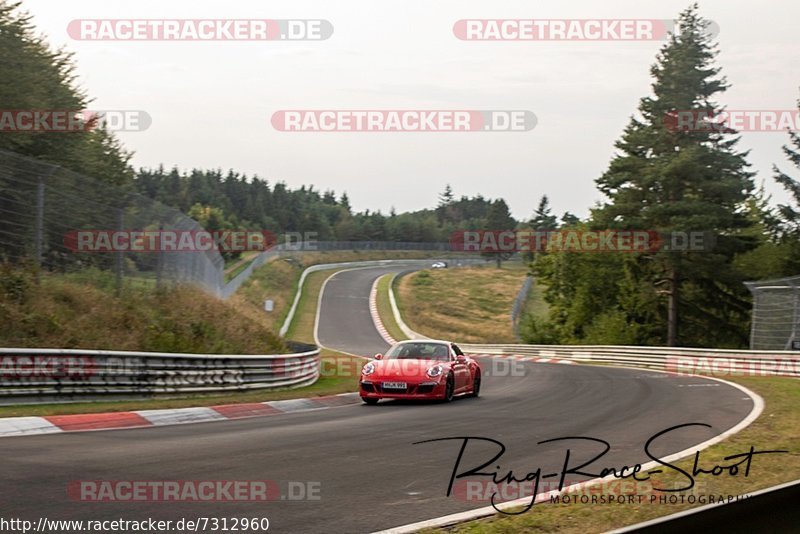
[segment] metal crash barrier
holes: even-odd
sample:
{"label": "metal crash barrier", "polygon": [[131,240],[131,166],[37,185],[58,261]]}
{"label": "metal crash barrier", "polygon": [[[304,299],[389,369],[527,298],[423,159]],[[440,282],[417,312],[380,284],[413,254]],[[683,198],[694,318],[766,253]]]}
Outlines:
{"label": "metal crash barrier", "polygon": [[317,346],[290,342],[292,353],[275,355],[228,355],[111,351],[72,349],[0,349],[0,404],[34,404],[101,400],[120,400],[179,394],[243,391],[262,389],[295,388],[312,384],[319,378],[320,352]]}
{"label": "metal crash barrier", "polygon": [[617,346],[591,346],[565,345],[561,346],[510,344],[460,344],[461,349],[468,353],[498,355],[515,355],[573,361],[577,363],[610,365],[649,368],[688,374],[709,374],[719,376],[781,376],[800,377],[800,353],[783,351],[760,351],[725,349],[708,349],[673,347]]}

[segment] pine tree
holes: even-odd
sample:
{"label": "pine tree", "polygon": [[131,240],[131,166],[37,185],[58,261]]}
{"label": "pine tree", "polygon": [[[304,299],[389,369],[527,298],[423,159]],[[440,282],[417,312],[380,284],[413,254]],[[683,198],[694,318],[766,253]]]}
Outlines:
{"label": "pine tree", "polygon": [[578,225],[580,223],[580,219],[569,211],[567,211],[562,215],[561,220],[561,227],[570,227]]}
{"label": "pine tree", "polygon": [[[557,229],[558,225],[558,220],[552,213],[547,195],[543,195],[540,199],[532,218],[528,221],[527,225],[531,231],[551,231]],[[530,263],[534,261],[536,251],[532,250],[526,251],[522,254],[523,261]],[[531,242],[537,242],[535,239]]]}
{"label": "pine tree", "polygon": [[[516,222],[511,215],[507,204],[503,199],[499,199],[491,203],[486,220],[486,226],[489,231],[494,232],[501,232],[516,229]],[[483,256],[495,260],[498,269],[501,268],[502,261],[505,261],[513,255],[513,251],[490,250],[482,253]]]}
{"label": "pine tree", "polygon": [[448,205],[452,203],[454,199],[454,195],[450,184],[446,184],[445,190],[443,192],[439,197],[439,206],[444,206]]}
{"label": "pine tree", "polygon": [[[800,237],[800,182],[799,182],[783,172],[775,165],[773,168],[775,181],[782,185],[787,192],[791,195],[794,205],[782,204],[778,206],[783,230],[789,233]],[[800,169],[800,136],[797,132],[789,131],[790,145],[783,145],[783,151],[787,158],[796,168]],[[798,101],[798,107],[800,110],[800,101]]]}
{"label": "pine tree", "polygon": [[339,203],[341,207],[345,209],[347,213],[351,213],[351,208],[349,200],[349,197],[346,192],[341,195],[341,197]]}
{"label": "pine tree", "polygon": [[444,191],[439,196],[438,204],[436,209],[436,213],[439,225],[443,225],[451,221],[455,218],[453,209],[454,195],[450,184],[447,184]]}
{"label": "pine tree", "polygon": [[[21,2],[0,0],[0,101],[3,110],[67,110],[78,112],[85,109],[90,99],[76,83],[75,67],[72,55],[62,50],[51,50],[47,42],[37,34],[30,15],[22,11]],[[89,131],[71,132],[67,135],[50,132],[21,132],[5,131],[0,138],[0,148],[44,160],[87,175],[102,182],[110,182],[116,185],[128,185],[134,177],[128,163],[131,156],[111,133],[99,127]]]}
{"label": "pine tree", "polygon": [[[637,257],[639,273],[666,296],[666,343],[672,347],[681,339],[697,339],[696,335],[712,332],[720,337],[740,334],[738,324],[747,307],[741,282],[731,268],[732,256],[744,248],[736,233],[749,224],[742,207],[753,188],[752,173],[747,171],[746,153],[735,151],[739,138],[730,130],[709,129],[684,131],[675,128],[671,119],[676,113],[690,111],[716,117],[722,109],[712,99],[729,87],[724,78],[718,77],[720,69],[712,66],[718,50],[706,31],[709,23],[698,15],[696,3],[681,14],[678,27],[661,50],[652,69],[654,96],[642,98],[639,107],[640,118],[633,118],[616,146],[619,151],[596,185],[609,199],[594,215],[596,223],[613,228],[663,231],[710,231],[719,236],[715,250],[700,252],[663,251]],[[679,338],[679,312],[683,322],[692,333]]]}
{"label": "pine tree", "polygon": [[[763,218],[765,226],[771,231],[778,234],[778,246],[783,253],[783,259],[780,270],[783,275],[793,275],[800,271],[800,183],[789,175],[780,170],[779,166],[773,165],[773,177],[790,195],[792,204],[779,204],[775,216],[767,211],[767,216]],[[800,136],[797,132],[789,131],[789,145],[783,145],[783,151],[790,163],[800,170]],[[800,100],[797,106],[800,110]]]}
{"label": "pine tree", "polygon": [[534,230],[555,230],[558,225],[557,219],[552,213],[547,195],[543,195],[540,199],[537,209],[536,209],[532,218],[529,222],[529,226]]}

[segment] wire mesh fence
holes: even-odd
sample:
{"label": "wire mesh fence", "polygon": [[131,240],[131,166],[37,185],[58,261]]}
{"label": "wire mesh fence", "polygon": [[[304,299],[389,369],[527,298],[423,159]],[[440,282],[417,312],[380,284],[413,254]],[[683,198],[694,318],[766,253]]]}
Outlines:
{"label": "wire mesh fence", "polygon": [[179,211],[122,187],[96,180],[60,167],[6,151],[0,151],[0,260],[19,264],[32,264],[44,270],[65,273],[93,269],[113,274],[119,287],[125,279],[135,279],[144,287],[173,283],[193,283],[213,294],[219,294],[224,283],[224,261],[218,250],[188,251],[135,250],[95,251],[79,246],[75,236],[94,235],[98,232],[154,231],[199,232],[203,230],[197,222]]}
{"label": "wire mesh fence", "polygon": [[753,302],[750,345],[752,350],[800,350],[800,276],[765,281],[745,282],[753,296]]}
{"label": "wire mesh fence", "polygon": [[534,282],[534,278],[529,274],[526,278],[514,301],[511,312],[511,318],[515,337],[519,340],[520,338],[520,320],[522,317],[524,309]]}
{"label": "wire mesh fence", "polygon": [[[44,271],[63,273],[100,273],[113,279],[118,289],[125,285],[145,289],[181,283],[192,284],[220,298],[229,298],[257,267],[276,257],[308,251],[359,250],[392,251],[451,251],[449,243],[354,241],[339,241],[277,244],[271,243],[231,280],[226,282],[225,260],[218,248],[171,249],[164,246],[167,235],[183,236],[207,233],[198,222],[179,211],[124,187],[91,178],[54,165],[0,149],[0,261],[31,266]],[[159,245],[152,247],[133,247],[134,236],[158,235]],[[123,247],[111,242],[119,234],[128,240]],[[85,236],[94,239],[92,246],[81,246]],[[98,246],[99,238],[106,236],[108,246]]]}

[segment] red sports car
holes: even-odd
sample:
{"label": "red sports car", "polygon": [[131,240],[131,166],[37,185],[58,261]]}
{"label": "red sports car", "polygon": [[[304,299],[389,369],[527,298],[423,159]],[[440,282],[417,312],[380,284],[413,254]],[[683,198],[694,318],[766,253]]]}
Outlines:
{"label": "red sports car", "polygon": [[436,399],[448,402],[458,395],[479,396],[481,382],[481,370],[477,362],[463,354],[457,345],[451,342],[435,340],[411,340],[397,343],[388,350],[385,355],[377,354],[374,359],[363,366],[360,378],[360,396],[366,404],[375,404],[381,399]]}

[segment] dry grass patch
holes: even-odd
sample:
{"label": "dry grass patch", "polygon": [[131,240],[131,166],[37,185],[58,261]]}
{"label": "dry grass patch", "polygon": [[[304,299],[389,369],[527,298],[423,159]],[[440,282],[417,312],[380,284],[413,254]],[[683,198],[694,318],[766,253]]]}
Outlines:
{"label": "dry grass patch", "polygon": [[40,285],[35,285],[30,273],[5,265],[3,269],[0,293],[0,347],[72,348],[166,352],[267,354],[287,351],[285,346],[258,314],[221,301],[194,288],[184,287],[159,291],[144,291],[127,287],[116,297],[107,273],[97,272],[93,278],[85,273],[80,279],[68,276],[43,274]]}
{"label": "dry grass patch", "polygon": [[452,339],[468,343],[504,343],[515,342],[510,316],[513,302],[525,279],[526,270],[519,265],[507,264],[500,269],[488,266],[465,268],[421,271],[402,277],[397,285],[398,305],[402,311],[403,319],[413,330],[432,337]]}

